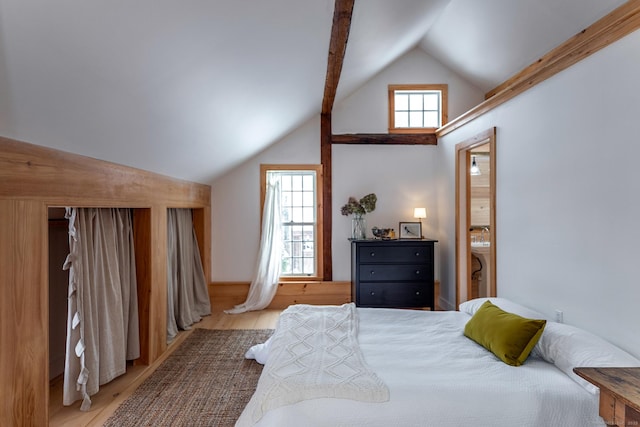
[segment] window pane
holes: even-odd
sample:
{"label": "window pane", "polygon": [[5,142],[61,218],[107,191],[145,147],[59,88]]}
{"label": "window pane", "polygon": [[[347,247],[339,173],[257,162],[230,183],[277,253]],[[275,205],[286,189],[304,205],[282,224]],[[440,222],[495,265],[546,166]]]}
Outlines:
{"label": "window pane", "polygon": [[300,207],[295,207],[291,209],[292,211],[292,219],[290,219],[294,222],[299,223],[303,222],[303,209]]}
{"label": "window pane", "polygon": [[300,192],[294,192],[296,193],[292,193],[292,204],[294,207],[298,207],[302,206],[302,193]]}
{"label": "window pane", "polygon": [[285,207],[281,209],[281,222],[286,223],[292,221],[293,216],[292,215],[291,208],[289,207]]}
{"label": "window pane", "polygon": [[292,261],[292,274],[303,274],[303,265],[301,259],[302,258],[293,258]]}
{"label": "window pane", "polygon": [[309,191],[305,191],[302,195],[302,204],[303,206],[312,207],[315,205],[315,200],[314,193]]}
{"label": "window pane", "polygon": [[395,110],[398,111],[403,110],[405,111],[409,109],[408,96],[409,95],[405,94],[396,93],[394,97],[394,102]]}
{"label": "window pane", "polygon": [[395,115],[395,127],[400,128],[404,128],[409,127],[408,120],[408,113],[400,113],[396,112]]}
{"label": "window pane", "polygon": [[303,256],[308,257],[312,257],[315,255],[314,248],[314,243],[312,242],[305,242],[303,246]]}
{"label": "window pane", "polygon": [[439,94],[435,93],[428,93],[424,95],[424,109],[427,110],[433,110],[431,111],[439,110]]}
{"label": "window pane", "polygon": [[436,112],[425,112],[424,115],[424,127],[433,127],[435,128],[440,127],[439,118],[439,114]]}
{"label": "window pane", "polygon": [[289,192],[282,191],[281,194],[281,206],[283,207],[287,207],[291,206],[291,193]]}
{"label": "window pane", "polygon": [[409,115],[409,126],[407,126],[413,128],[416,127],[423,127],[423,113],[421,112],[410,112]]}
{"label": "window pane", "polygon": [[314,239],[314,226],[306,225],[304,226],[303,227],[303,240],[308,241],[313,241]]}
{"label": "window pane", "polygon": [[315,266],[314,259],[312,258],[304,258],[303,261],[303,268],[305,273],[307,274],[314,275],[315,273]]}
{"label": "window pane", "polygon": [[287,175],[281,175],[281,189],[283,192],[286,191],[290,191],[291,189],[291,177]]}
{"label": "window pane", "polygon": [[304,207],[306,208],[302,208],[302,222],[308,223],[310,222],[314,222],[314,212],[315,210],[311,207]]}
{"label": "window pane", "polygon": [[292,249],[292,253],[290,254],[294,257],[298,257],[302,256],[302,242],[300,241],[295,241],[291,243]]}
{"label": "window pane", "polygon": [[416,110],[422,111],[423,107],[423,98],[422,94],[411,94],[409,104],[410,108],[409,109],[413,111]]}
{"label": "window pane", "polygon": [[302,191],[302,176],[298,175],[294,175],[293,177],[292,175],[292,190],[295,191]]}
{"label": "window pane", "polygon": [[314,190],[314,180],[312,175],[308,174],[304,175],[303,176],[303,190],[307,192],[313,192]]}
{"label": "window pane", "polygon": [[287,274],[291,274],[291,259],[289,258],[284,258],[283,256],[281,266],[281,274],[285,275]]}
{"label": "window pane", "polygon": [[292,231],[291,238],[292,241],[301,241],[302,239],[302,226],[296,225],[291,227]]}

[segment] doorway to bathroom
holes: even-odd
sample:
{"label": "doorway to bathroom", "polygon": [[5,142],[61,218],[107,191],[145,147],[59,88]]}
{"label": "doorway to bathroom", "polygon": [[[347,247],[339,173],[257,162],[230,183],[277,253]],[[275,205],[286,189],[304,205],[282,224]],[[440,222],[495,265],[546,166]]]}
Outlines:
{"label": "doorway to bathroom", "polygon": [[493,297],[497,296],[496,275],[496,226],[495,222],[496,202],[496,129],[492,128],[456,145],[456,307],[462,302],[479,297]]}

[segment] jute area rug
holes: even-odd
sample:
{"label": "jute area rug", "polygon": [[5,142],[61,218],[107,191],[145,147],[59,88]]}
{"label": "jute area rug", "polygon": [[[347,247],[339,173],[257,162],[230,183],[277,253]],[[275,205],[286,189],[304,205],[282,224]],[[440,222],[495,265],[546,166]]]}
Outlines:
{"label": "jute area rug", "polygon": [[272,334],[274,330],[217,330],[195,329],[185,340],[123,403],[106,422],[104,426],[114,427],[133,426],[233,426],[255,390],[263,366],[252,360],[246,360],[243,355],[252,345],[263,342]]}

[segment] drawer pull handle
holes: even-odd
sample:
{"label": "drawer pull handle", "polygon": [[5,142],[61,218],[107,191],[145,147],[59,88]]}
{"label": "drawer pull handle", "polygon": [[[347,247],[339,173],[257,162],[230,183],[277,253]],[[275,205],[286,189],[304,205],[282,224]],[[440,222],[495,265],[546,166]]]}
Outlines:
{"label": "drawer pull handle", "polygon": [[416,291],[415,295],[420,295],[420,291]]}
{"label": "drawer pull handle", "polygon": [[375,275],[375,271],[371,270],[373,271],[370,271],[370,275],[372,276]]}
{"label": "drawer pull handle", "polygon": [[415,273],[417,275],[421,274],[420,273],[420,270],[416,270]]}
{"label": "drawer pull handle", "polygon": [[370,252],[370,257],[375,257],[375,252]]}
{"label": "drawer pull handle", "polygon": [[420,252],[416,252],[415,255],[416,256],[420,256]]}
{"label": "drawer pull handle", "polygon": [[372,291],[370,294],[370,295],[374,296],[375,294],[376,293]]}

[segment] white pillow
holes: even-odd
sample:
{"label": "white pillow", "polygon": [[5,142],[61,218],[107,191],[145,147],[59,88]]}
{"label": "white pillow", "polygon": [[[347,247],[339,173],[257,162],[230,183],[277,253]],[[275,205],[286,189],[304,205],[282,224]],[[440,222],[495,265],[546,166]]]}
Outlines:
{"label": "white pillow", "polygon": [[507,312],[515,314],[530,319],[542,319],[550,321],[553,320],[547,318],[543,314],[531,309],[525,307],[509,300],[504,298],[489,297],[487,298],[477,298],[464,302],[459,305],[459,310],[473,316],[475,313],[482,305],[485,301],[490,300],[495,305]]}
{"label": "white pillow", "polygon": [[270,336],[264,343],[253,345],[245,354],[245,359],[255,359],[259,363],[264,365],[268,359],[271,340]]}
{"label": "white pillow", "polygon": [[573,373],[573,368],[578,367],[640,367],[640,360],[603,339],[584,330],[569,325],[552,322],[547,322],[545,329],[536,347],[538,355],[548,362],[552,363],[577,383],[593,394],[597,393],[599,388]]}

